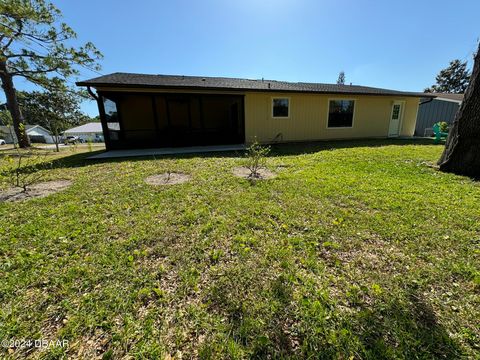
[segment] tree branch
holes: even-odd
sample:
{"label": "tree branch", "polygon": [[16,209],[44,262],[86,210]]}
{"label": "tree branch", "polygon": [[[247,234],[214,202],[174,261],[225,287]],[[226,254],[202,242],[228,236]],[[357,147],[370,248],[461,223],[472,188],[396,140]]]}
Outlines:
{"label": "tree branch", "polygon": [[9,59],[14,58],[18,58],[22,57],[33,58],[44,59],[48,57],[49,56],[45,56],[36,54],[31,53],[33,54],[25,53],[27,54],[17,54],[5,55],[5,58]]}
{"label": "tree branch", "polygon": [[14,69],[16,70],[9,73],[13,76],[22,76],[27,77],[24,75],[31,75],[47,73],[58,71],[57,70],[61,67],[57,65],[57,66],[45,69],[35,70],[24,70]]}
{"label": "tree branch", "polygon": [[17,37],[18,37],[22,34],[23,26],[23,21],[19,19],[15,19],[16,22],[18,27],[16,30],[8,26],[1,24],[6,27],[15,32],[16,33],[12,36],[10,38],[6,44],[2,47],[2,51],[4,51],[9,48],[9,47]]}

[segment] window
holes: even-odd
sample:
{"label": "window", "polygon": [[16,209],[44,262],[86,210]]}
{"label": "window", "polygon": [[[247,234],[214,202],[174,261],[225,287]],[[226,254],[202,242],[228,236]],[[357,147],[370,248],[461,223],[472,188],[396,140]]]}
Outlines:
{"label": "window", "polygon": [[119,122],[118,117],[117,107],[115,102],[105,97],[103,99],[104,103],[105,115],[110,140],[119,140],[120,126]]}
{"label": "window", "polygon": [[400,115],[400,110],[401,106],[399,104],[395,104],[393,107],[392,116],[392,120],[398,120]]}
{"label": "window", "polygon": [[288,118],[289,116],[289,98],[274,98],[272,101],[272,117],[277,118]]}
{"label": "window", "polygon": [[329,105],[328,124],[328,128],[334,128],[353,127],[353,120],[354,108],[355,100],[330,100]]}

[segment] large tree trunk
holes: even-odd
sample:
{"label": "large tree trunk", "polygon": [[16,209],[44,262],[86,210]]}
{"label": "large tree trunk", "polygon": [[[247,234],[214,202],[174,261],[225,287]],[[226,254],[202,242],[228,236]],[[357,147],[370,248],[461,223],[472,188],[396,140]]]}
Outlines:
{"label": "large tree trunk", "polygon": [[19,106],[15,88],[13,82],[12,76],[8,72],[7,66],[5,61],[0,61],[0,78],[2,83],[2,87],[5,93],[7,104],[8,109],[12,117],[14,130],[17,137],[18,143],[21,148],[25,148],[30,146],[30,141],[26,133],[26,130],[24,124],[24,120]]}
{"label": "large tree trunk", "polygon": [[480,177],[480,45],[475,57],[473,70],[469,85],[465,93],[463,101],[457,113],[452,127],[449,133],[444,151],[438,163],[441,171],[474,177]]}

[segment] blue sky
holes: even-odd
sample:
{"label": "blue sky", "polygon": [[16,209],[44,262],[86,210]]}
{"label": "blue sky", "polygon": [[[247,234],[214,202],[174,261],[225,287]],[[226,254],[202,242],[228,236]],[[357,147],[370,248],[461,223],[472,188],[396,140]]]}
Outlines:
{"label": "blue sky", "polygon": [[[340,70],[345,71],[347,83],[414,91],[420,91],[434,83],[436,74],[454,58],[471,61],[480,33],[478,22],[479,0],[453,2],[440,0],[433,1],[329,0],[177,0],[173,1],[147,0],[84,0],[80,1],[58,0],[53,2],[64,12],[65,21],[77,31],[80,42],[92,41],[104,54],[101,73],[128,72],[259,78],[294,81],[335,83]],[[82,108],[91,115],[97,115],[96,103],[88,102]],[[80,79],[99,76],[87,70],[83,70]],[[17,78],[16,84],[19,89],[30,88]]]}

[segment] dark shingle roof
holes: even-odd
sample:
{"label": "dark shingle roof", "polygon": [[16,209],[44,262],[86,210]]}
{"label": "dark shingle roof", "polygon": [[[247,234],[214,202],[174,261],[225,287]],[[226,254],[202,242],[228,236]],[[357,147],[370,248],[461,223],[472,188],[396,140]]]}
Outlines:
{"label": "dark shingle roof", "polygon": [[251,91],[284,92],[294,92],[340,94],[390,95],[424,97],[435,97],[435,94],[428,94],[413,92],[407,92],[363,86],[353,85],[343,85],[316,83],[290,82],[270,80],[259,80],[232,78],[216,77],[205,77],[170,75],[155,75],[124,73],[113,73],[84,81],[76,82],[78,86],[106,87],[113,86],[117,87],[150,88],[191,89],[216,90]]}

